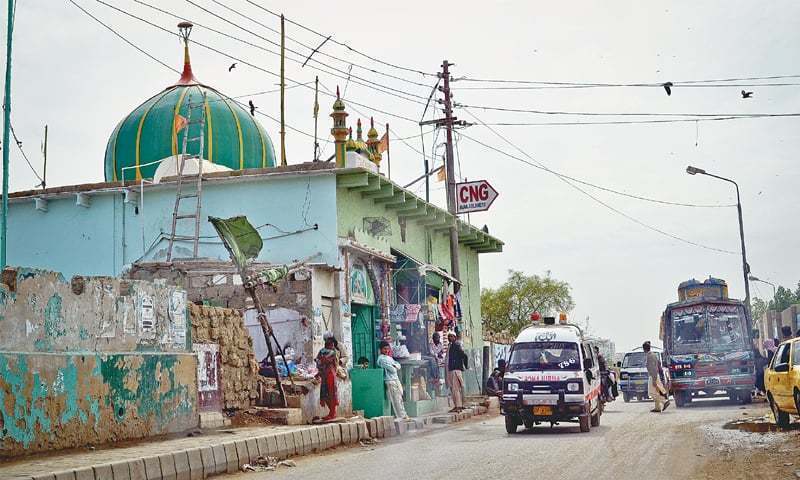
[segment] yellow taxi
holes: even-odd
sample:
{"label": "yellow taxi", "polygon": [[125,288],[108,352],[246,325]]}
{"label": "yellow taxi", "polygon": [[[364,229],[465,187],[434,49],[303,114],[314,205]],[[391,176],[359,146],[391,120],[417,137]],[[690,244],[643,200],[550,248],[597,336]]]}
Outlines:
{"label": "yellow taxi", "polygon": [[790,419],[790,415],[800,415],[800,337],[784,341],[779,346],[765,373],[765,383],[767,391],[767,396],[777,424],[782,427],[788,426]]}

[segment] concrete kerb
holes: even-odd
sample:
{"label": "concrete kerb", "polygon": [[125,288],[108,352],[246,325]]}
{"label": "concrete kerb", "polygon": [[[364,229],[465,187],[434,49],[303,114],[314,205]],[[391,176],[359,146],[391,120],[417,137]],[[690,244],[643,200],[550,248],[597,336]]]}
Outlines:
{"label": "concrete kerb", "polygon": [[460,421],[487,413],[487,408],[477,405],[456,414],[440,414],[406,421],[387,416],[314,426],[227,442],[220,444],[147,457],[44,475],[37,478],[76,480],[190,480],[203,478],[224,473],[237,473],[244,463],[252,463],[259,456],[270,456],[282,459],[316,453],[343,445],[348,446],[369,438],[387,438],[408,433],[412,429],[422,429],[433,423],[448,423]]}

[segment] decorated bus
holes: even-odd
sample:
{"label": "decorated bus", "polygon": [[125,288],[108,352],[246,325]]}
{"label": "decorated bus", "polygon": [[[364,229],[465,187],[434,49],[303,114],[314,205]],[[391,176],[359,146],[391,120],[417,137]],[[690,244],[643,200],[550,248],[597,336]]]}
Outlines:
{"label": "decorated bus", "polygon": [[733,401],[750,404],[755,382],[755,359],[752,346],[751,327],[743,302],[728,297],[728,289],[725,280],[710,278],[705,281],[690,280],[680,284],[678,290],[679,301],[668,305],[661,318],[660,336],[664,346],[664,362],[669,369],[674,397],[678,407],[687,406],[694,398],[726,395]]}

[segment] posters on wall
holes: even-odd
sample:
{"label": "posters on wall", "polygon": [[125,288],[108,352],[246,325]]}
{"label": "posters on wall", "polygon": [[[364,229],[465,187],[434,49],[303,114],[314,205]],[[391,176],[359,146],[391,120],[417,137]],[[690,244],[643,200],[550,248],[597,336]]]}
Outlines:
{"label": "posters on wall", "polygon": [[176,290],[171,293],[169,303],[170,333],[170,337],[174,346],[182,346],[186,344],[186,333],[187,329],[186,318],[186,292]]}
{"label": "posters on wall", "polygon": [[139,299],[139,310],[138,315],[139,319],[139,331],[143,334],[154,333],[156,324],[155,317],[155,312],[153,298],[152,296],[145,293],[141,293]]}
{"label": "posters on wall", "polygon": [[216,344],[193,344],[193,350],[197,357],[197,370],[198,392],[204,392],[217,391],[219,388],[219,375],[218,368],[219,346]]}

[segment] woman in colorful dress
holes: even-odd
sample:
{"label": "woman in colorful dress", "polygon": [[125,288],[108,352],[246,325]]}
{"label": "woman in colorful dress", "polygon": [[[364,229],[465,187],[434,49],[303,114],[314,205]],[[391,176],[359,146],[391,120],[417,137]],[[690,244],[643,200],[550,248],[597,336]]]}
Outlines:
{"label": "woman in colorful dress", "polygon": [[318,377],[321,381],[320,388],[320,405],[325,406],[329,409],[329,413],[321,420],[326,421],[336,418],[336,409],[338,405],[337,374],[337,370],[339,366],[339,353],[336,347],[336,340],[332,337],[325,338],[325,345],[319,352],[316,358],[316,362],[318,370]]}

